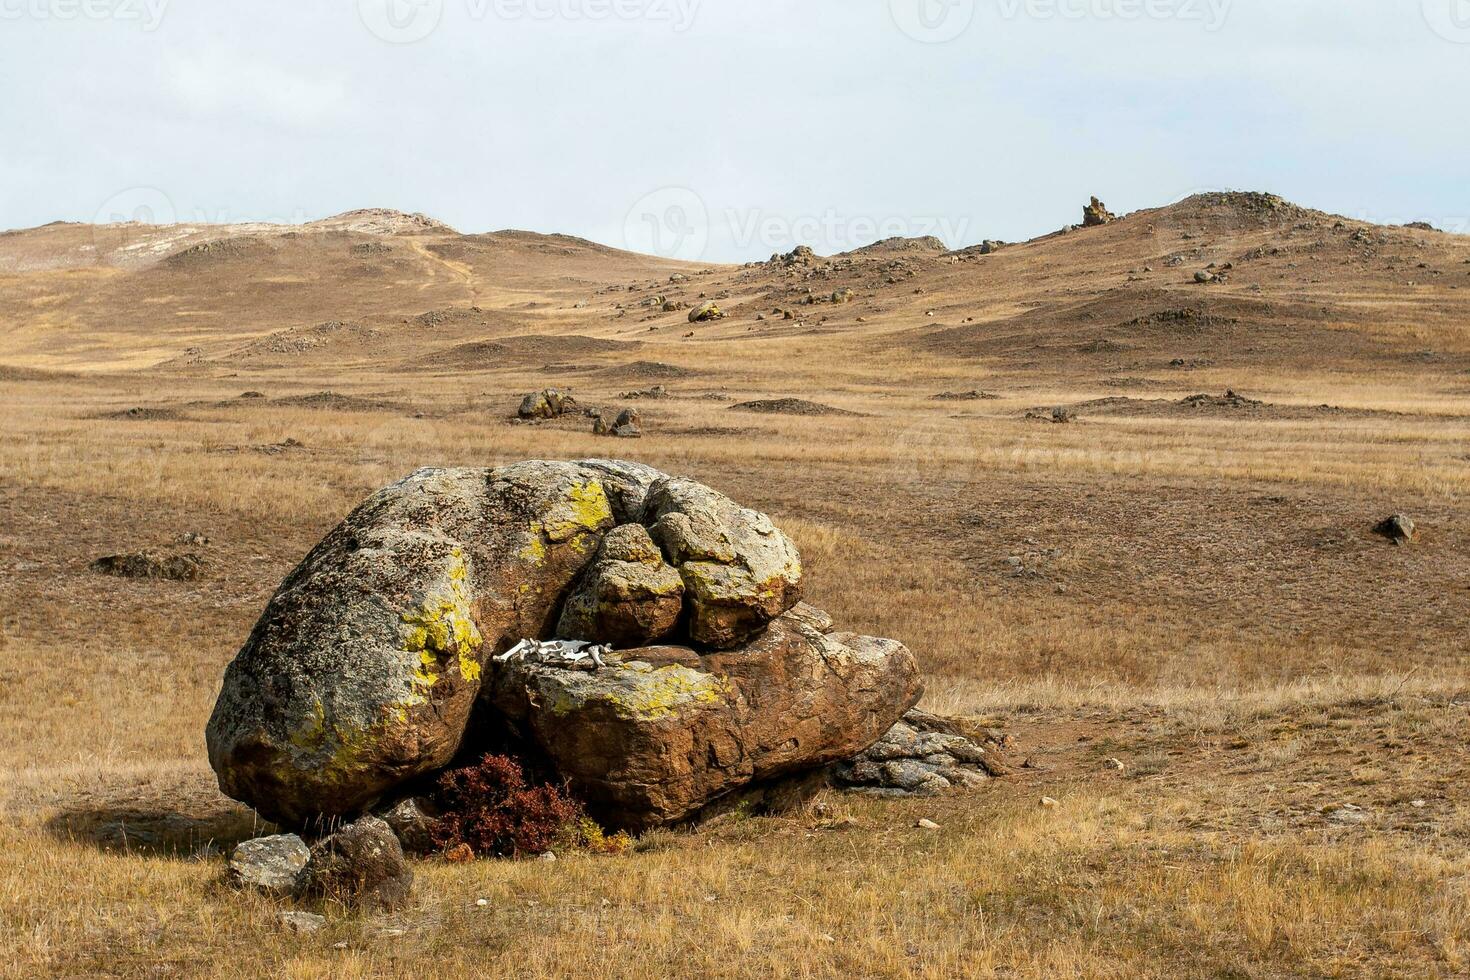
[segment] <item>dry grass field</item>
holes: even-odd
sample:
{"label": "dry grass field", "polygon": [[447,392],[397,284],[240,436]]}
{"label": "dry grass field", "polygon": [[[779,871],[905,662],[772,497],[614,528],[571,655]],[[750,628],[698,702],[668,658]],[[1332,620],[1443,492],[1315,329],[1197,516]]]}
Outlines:
{"label": "dry grass field", "polygon": [[[1081,976],[1114,977],[1466,976],[1470,965],[1470,239],[1431,231],[1363,225],[1253,195],[1211,195],[980,255],[898,241],[812,264],[700,267],[631,255],[573,239],[513,232],[470,236],[400,217],[348,218],[295,229],[52,225],[0,239],[0,814],[0,974],[19,976]],[[329,929],[308,937],[282,931],[274,904],[225,889],[222,850],[262,829],[249,812],[217,794],[202,732],[222,674],[277,582],[368,492],[419,467],[617,455],[693,476],[771,514],[801,545],[812,600],[855,629],[901,639],[921,657],[930,709],[977,718],[1006,733],[1017,774],[955,796],[896,802],[827,793],[804,811],[649,834],[626,856],[460,865],[423,861],[414,906],[386,918],[328,909]],[[640,401],[641,441],[596,438],[584,419],[512,425],[521,394],[551,384],[573,387],[582,403],[625,407],[624,393],[663,384],[670,397]],[[145,549],[204,557],[200,581],[128,581],[91,572],[96,557]],[[1371,529],[1399,510],[1419,523],[1419,541],[1398,548]],[[650,303],[716,300],[729,316],[703,325]],[[798,397],[845,413],[754,413],[738,404]],[[1224,281],[1194,282],[1212,262]]]}

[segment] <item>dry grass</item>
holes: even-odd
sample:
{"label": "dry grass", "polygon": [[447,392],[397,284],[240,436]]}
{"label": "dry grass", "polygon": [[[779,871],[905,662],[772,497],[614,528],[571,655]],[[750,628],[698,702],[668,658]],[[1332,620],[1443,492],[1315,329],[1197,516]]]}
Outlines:
{"label": "dry grass", "polygon": [[[111,320],[129,275],[65,272],[7,278],[32,319],[10,306],[8,364],[73,369],[77,376],[17,375],[0,389],[0,713],[13,737],[0,741],[0,966],[4,975],[411,976],[1449,976],[1470,973],[1464,706],[1470,695],[1464,625],[1470,610],[1470,392],[1463,370],[1463,300],[1446,290],[1406,293],[1366,266],[1314,300],[1336,308],[1319,362],[1309,362],[1289,333],[1261,333],[1248,370],[1228,337],[1197,371],[1168,374],[1172,348],[1093,359],[1039,326],[1039,355],[978,357],[919,344],[931,322],[1017,315],[1054,302],[1058,321],[1176,243],[1166,235],[1134,240],[1112,227],[1104,262],[1071,236],[1002,253],[990,278],[944,262],[888,292],[857,281],[863,302],[754,336],[753,311],[791,303],[785,280],[720,269],[688,291],[730,289],[737,315],[689,340],[682,322],[616,316],[612,306],[667,289],[668,268],[646,260],[496,252],[496,267],[413,247],[427,293],[380,282],[361,297],[328,283],[280,315],[253,293],[218,302],[207,288],[167,276]],[[223,889],[218,849],[263,828],[213,790],[201,733],[223,669],[275,585],[313,542],[369,491],[418,467],[617,453],[693,475],[775,515],[802,546],[811,598],[853,628],[904,639],[926,666],[929,708],[979,718],[1010,735],[1019,773],[972,794],[902,803],[829,795],[808,811],[651,835],[629,856],[457,867],[424,861],[416,905],[386,920],[332,909],[326,933],[300,938],[278,928],[278,905]],[[392,333],[411,314],[470,301],[518,321],[518,334],[596,336],[642,347],[423,370],[419,347],[505,338],[487,326],[429,337]],[[661,380],[677,397],[641,403],[649,436],[635,444],[595,439],[580,421],[533,427],[507,424],[520,393],[553,379],[595,404]],[[1229,387],[1294,411],[1328,403],[1344,411],[1311,415],[1088,414],[1071,426],[1025,420],[1026,410],[1116,395],[1168,400]],[[389,332],[378,347],[244,364],[228,352],[282,327],[351,314]],[[186,530],[210,535],[203,583],[141,583],[95,577],[86,564],[102,553],[164,546]],[[861,413],[858,417],[754,416],[725,410],[739,399],[794,395]],[[1367,530],[1391,510],[1409,510],[1425,528],[1419,546],[1395,549]],[[1238,271],[1243,302],[1248,273],[1289,306],[1307,269]],[[348,412],[275,400],[328,389],[391,405]],[[208,347],[202,363],[136,372],[187,341]],[[1198,298],[1184,291],[1101,316],[1104,325]],[[617,372],[635,361],[669,362],[687,373],[669,380]],[[1063,296],[1054,277],[1062,267],[1101,270]],[[933,392],[993,389],[999,400],[938,403]],[[1390,341],[1436,349],[1423,364],[1381,347]],[[1227,259],[1266,240],[1239,235],[1218,246]],[[1362,824],[1332,817],[1346,803],[1363,807]],[[119,418],[137,406],[172,414]]]}

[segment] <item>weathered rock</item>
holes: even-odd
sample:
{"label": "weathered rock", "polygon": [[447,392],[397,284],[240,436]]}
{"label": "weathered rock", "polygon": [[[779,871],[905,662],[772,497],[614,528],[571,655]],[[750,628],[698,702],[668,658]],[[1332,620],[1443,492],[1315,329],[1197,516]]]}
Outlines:
{"label": "weathered rock", "polygon": [[397,837],[405,853],[420,855],[431,854],[436,848],[434,834],[439,822],[437,809],[428,799],[420,797],[408,797],[380,810],[375,814],[389,826]]}
{"label": "weathered rock", "polygon": [[604,537],[596,559],[565,603],[557,631],[559,638],[611,644],[620,647],[638,647],[666,637],[676,627],[683,604],[684,586],[679,572],[667,563],[645,528],[631,523],[617,528]]}
{"label": "weathered rock", "polygon": [[1084,206],[1083,213],[1083,227],[1099,226],[1116,220],[1116,216],[1111,212],[1107,208],[1097,197],[1093,196],[1088,205]]}
{"label": "weathered rock", "polygon": [[689,314],[688,319],[690,323],[705,322],[724,318],[725,314],[714,301],[707,301],[692,309]]}
{"label": "weathered rock", "polygon": [[824,631],[826,615],[798,605],[743,648],[705,655],[681,647],[653,647],[621,653],[621,660],[598,672],[579,672],[536,663],[515,663],[496,673],[484,696],[544,754],[596,817],[611,826],[636,830],[682,820],[731,790],[848,759],[884,734],[923,693],[913,654],[895,641]]}
{"label": "weathered rock", "polygon": [[[833,632],[830,617],[799,603],[801,567],[795,547],[768,519],[701,485],[630,462],[590,460],[577,463],[534,461],[492,470],[424,470],[374,495],[315,548],[281,586],[229,670],[208,729],[210,757],[225,792],[284,824],[357,816],[406,784],[443,768],[460,750],[472,709],[481,712],[475,731],[517,733],[613,825],[636,828],[680,820],[733,790],[813,770],[852,756],[883,735],[920,694],[913,656],[896,642]],[[396,802],[376,821],[416,850],[425,849],[433,815],[412,801]],[[591,658],[496,658],[503,650],[555,636],[597,645]],[[602,667],[596,649],[653,643],[675,634],[695,647],[639,647]],[[948,757],[934,757],[922,783],[932,786],[951,777]]]}
{"label": "weathered rock", "polygon": [[1398,545],[1405,545],[1410,544],[1416,539],[1417,529],[1415,523],[1408,515],[1400,513],[1392,515],[1375,526],[1374,531]]}
{"label": "weathered rock", "polygon": [[458,749],[487,657],[524,637],[550,635],[565,590],[589,563],[618,509],[641,508],[655,471],[632,464],[606,463],[584,465],[535,461],[491,470],[424,470],[374,495],[317,546],[280,587],[227,673],[207,733],[210,759],[223,791],[284,825],[358,813],[396,785],[444,766]]}
{"label": "weathered rock", "polygon": [[554,419],[578,410],[577,402],[570,393],[556,388],[548,388],[525,396],[518,410],[519,417],[528,420],[547,420]]}
{"label": "weathered rock", "polygon": [[637,424],[631,423],[625,423],[614,427],[609,434],[616,438],[641,438],[642,434],[641,429]]}
{"label": "weathered rock", "polygon": [[721,649],[737,646],[800,600],[801,563],[795,545],[763,514],[741,507],[727,497],[689,479],[668,478],[655,483],[649,493],[645,518],[654,539],[684,579],[690,634],[695,643]]}
{"label": "weathered rock", "polygon": [[365,817],[343,828],[317,844],[312,850],[308,872],[310,889],[349,906],[389,910],[398,908],[407,902],[413,887],[413,872],[406,861],[399,841],[386,821],[373,817]]}
{"label": "weathered rock", "polygon": [[327,926],[327,919],[322,915],[296,910],[287,910],[279,913],[279,921],[283,929],[296,934],[307,935],[318,933]]}
{"label": "weathered rock", "polygon": [[1008,771],[997,754],[964,734],[955,723],[915,709],[910,711],[879,740],[855,757],[834,768],[833,777],[838,784],[881,795],[929,795],[955,786],[970,787]]}
{"label": "weathered rock", "polygon": [[252,888],[274,896],[289,897],[299,894],[304,887],[310,851],[300,837],[291,834],[258,838],[243,842],[236,847],[230,859],[229,868],[229,881],[238,886]]}

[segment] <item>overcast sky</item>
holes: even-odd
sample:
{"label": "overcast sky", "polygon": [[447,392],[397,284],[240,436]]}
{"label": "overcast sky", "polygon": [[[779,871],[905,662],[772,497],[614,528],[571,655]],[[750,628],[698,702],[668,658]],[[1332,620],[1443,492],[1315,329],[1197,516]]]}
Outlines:
{"label": "overcast sky", "polygon": [[138,216],[188,221],[307,220],[370,205],[426,212],[468,232],[513,228],[572,233],[621,247],[713,260],[753,260],[804,241],[827,253],[891,234],[937,234],[956,247],[986,238],[1021,240],[1076,221],[1090,193],[1118,212],[1160,205],[1202,189],[1269,189],[1303,204],[1385,223],[1419,219],[1470,231],[1470,0],[320,0],[0,0],[0,227]]}

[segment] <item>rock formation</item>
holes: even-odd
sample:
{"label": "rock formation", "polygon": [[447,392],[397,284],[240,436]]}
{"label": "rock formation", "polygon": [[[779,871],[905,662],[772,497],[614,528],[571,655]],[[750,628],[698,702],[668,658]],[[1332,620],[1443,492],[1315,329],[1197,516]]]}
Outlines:
{"label": "rock formation", "polygon": [[226,675],[206,736],[222,790],[279,822],[300,827],[322,818],[352,818],[403,795],[410,784],[483,747],[465,743],[468,722],[518,738],[612,827],[643,828],[675,820],[748,783],[817,768],[860,752],[886,733],[922,693],[913,656],[897,642],[834,632],[826,615],[801,604],[801,564],[795,545],[767,518],[700,484],[633,463],[593,460],[576,463],[533,461],[493,469],[425,470],[375,494],[326,537],[283,582]]}
{"label": "rock formation", "polygon": [[1095,195],[1088,205],[1084,206],[1082,223],[1084,227],[1100,226],[1116,220],[1116,216],[1111,212],[1107,208]]}

